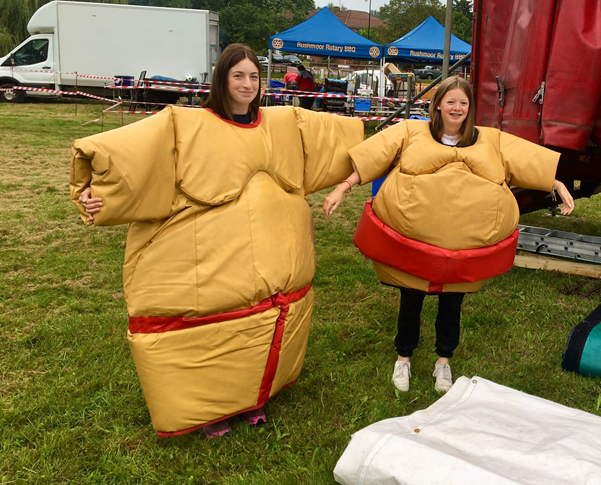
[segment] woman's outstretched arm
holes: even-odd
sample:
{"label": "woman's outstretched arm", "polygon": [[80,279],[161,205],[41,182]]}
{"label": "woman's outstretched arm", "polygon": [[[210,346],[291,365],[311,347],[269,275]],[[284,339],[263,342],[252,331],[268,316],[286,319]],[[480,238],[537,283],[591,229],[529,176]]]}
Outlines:
{"label": "woman's outstretched arm", "polygon": [[354,171],[351,175],[336,187],[325,199],[323,205],[323,211],[327,219],[339,206],[345,193],[351,190],[353,186],[361,182],[361,180],[358,172]]}

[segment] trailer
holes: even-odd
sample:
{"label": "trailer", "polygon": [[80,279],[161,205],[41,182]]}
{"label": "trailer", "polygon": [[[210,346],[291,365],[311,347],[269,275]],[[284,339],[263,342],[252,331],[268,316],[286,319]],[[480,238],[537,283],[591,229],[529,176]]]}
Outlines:
{"label": "trailer", "polygon": [[[115,85],[115,80],[125,80],[124,84],[129,85],[143,73],[145,78],[208,82],[218,57],[219,17],[217,13],[203,10],[168,8],[62,1],[53,1],[37,9],[28,23],[29,38],[0,60],[0,99],[4,101],[23,101],[26,96],[44,95],[44,91],[5,90],[14,86],[47,90],[52,94],[77,91],[100,96],[111,94],[110,86]],[[168,103],[176,101],[179,97],[177,89],[162,87],[153,91],[153,100]]]}
{"label": "trailer", "polygon": [[[558,0],[474,0],[474,14],[471,71],[478,125],[490,126],[548,147],[561,153],[557,176],[571,191],[575,198],[588,197],[601,191],[601,0],[572,1]],[[523,213],[556,204],[544,193],[520,189],[514,192]]]}

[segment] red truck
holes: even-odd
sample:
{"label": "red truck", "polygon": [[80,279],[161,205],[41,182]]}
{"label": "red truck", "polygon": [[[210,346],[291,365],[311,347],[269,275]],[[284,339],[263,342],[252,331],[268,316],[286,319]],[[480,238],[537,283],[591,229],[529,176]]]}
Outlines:
{"label": "red truck", "polygon": [[[551,148],[562,153],[557,177],[569,187],[575,197],[589,197],[601,190],[601,0],[474,0],[474,15],[471,70],[477,113],[477,124],[494,127]],[[520,190],[515,193],[522,213],[553,205],[546,193]]]}

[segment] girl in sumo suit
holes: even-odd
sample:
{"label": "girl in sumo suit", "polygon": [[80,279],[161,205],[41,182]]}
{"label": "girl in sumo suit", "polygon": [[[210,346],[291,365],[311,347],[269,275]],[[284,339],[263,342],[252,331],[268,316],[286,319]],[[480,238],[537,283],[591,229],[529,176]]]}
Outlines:
{"label": "girl in sumo suit", "polygon": [[465,80],[454,75],[442,82],[431,101],[430,120],[406,120],[377,134],[349,151],[355,172],[326,197],[323,207],[326,217],[338,208],[344,195],[357,183],[366,184],[389,173],[375,199],[367,203],[354,238],[355,243],[365,256],[371,258],[381,282],[400,288],[401,295],[397,334],[394,342],[398,355],[392,378],[399,391],[409,391],[410,359],[419,342],[421,306],[426,295],[438,295],[438,312],[435,323],[437,360],[434,367],[435,389],[444,393],[453,385],[449,362],[459,342],[461,306],[465,293],[479,291],[486,279],[511,269],[517,243],[519,210],[508,186],[557,192],[563,201],[562,214],[569,214],[573,209],[573,199],[563,183],[555,180],[558,153],[493,128],[475,127],[475,113],[471,85]]}
{"label": "girl in sumo suit", "polygon": [[128,340],[154,428],[159,436],[175,436],[202,428],[209,438],[229,432],[228,418],[238,416],[252,425],[266,421],[263,405],[283,389],[295,383],[301,371],[308,340],[314,296],[311,283],[315,268],[312,216],[305,195],[335,185],[353,172],[347,150],[363,141],[363,124],[357,120],[290,107],[260,107],[260,62],[249,47],[233,43],[222,52],[214,72],[209,97],[203,109],[169,106],[158,114],[121,128],[74,142],[71,175],[71,198],[87,225],[130,224],[124,266],[124,288],[129,316]]}

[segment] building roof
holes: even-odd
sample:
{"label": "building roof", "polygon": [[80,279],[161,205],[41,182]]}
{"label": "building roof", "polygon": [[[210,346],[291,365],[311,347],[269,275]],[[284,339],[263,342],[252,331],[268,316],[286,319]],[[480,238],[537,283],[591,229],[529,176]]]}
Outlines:
{"label": "building roof", "polygon": [[[349,28],[356,32],[369,26],[371,30],[384,24],[382,20],[366,12],[354,10],[342,10],[338,7],[333,7],[331,11],[335,16]],[[320,11],[318,10],[312,10],[308,13],[307,18],[310,18]]]}

